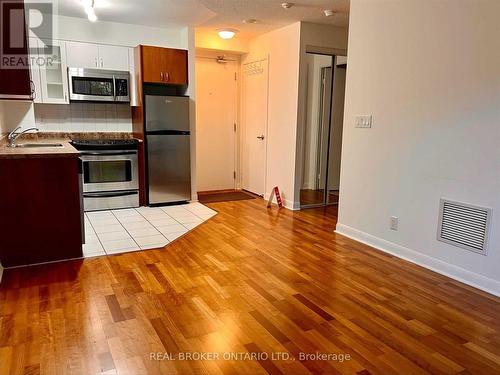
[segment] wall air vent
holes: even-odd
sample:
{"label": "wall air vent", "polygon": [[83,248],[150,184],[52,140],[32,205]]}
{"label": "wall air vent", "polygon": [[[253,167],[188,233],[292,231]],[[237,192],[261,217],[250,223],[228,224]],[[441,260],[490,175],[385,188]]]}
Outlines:
{"label": "wall air vent", "polygon": [[491,217],[491,209],[459,202],[441,199],[440,205],[437,240],[471,251],[486,255],[487,249],[487,242]]}

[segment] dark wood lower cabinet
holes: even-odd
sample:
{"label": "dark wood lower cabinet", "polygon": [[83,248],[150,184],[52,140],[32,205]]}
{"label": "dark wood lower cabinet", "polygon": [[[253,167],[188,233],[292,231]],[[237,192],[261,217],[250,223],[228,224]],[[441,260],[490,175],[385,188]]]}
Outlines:
{"label": "dark wood lower cabinet", "polygon": [[82,223],[78,157],[51,157],[42,158],[0,159],[0,261],[4,267],[32,264],[79,257],[82,257]]}

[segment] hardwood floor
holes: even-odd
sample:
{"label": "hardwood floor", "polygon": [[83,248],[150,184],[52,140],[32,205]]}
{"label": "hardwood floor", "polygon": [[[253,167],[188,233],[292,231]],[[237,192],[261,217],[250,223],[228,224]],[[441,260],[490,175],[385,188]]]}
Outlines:
{"label": "hardwood floor", "polygon": [[[319,204],[323,203],[325,194],[324,190],[301,189],[300,194],[300,204],[303,206],[308,205]],[[339,199],[339,194],[338,190],[333,190],[329,192],[328,203],[338,203]]]}
{"label": "hardwood floor", "polygon": [[[8,270],[0,287],[0,374],[360,374],[500,374],[500,299],[333,233],[336,220],[336,207],[300,211],[267,210],[262,199],[209,204],[221,213],[164,249]],[[221,353],[219,360],[168,360],[155,352],[180,356],[204,351],[206,356]],[[332,355],[329,360],[313,360],[301,358],[301,353]],[[295,359],[281,360],[270,356],[289,352]],[[224,351],[242,359],[224,360]],[[252,353],[253,359],[246,358],[244,353]]]}

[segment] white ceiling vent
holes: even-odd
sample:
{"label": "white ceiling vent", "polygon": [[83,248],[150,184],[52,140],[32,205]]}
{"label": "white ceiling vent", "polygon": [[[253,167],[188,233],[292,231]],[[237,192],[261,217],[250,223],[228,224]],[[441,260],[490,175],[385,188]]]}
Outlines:
{"label": "white ceiling vent", "polygon": [[491,219],[491,209],[459,202],[441,199],[440,205],[437,240],[471,251],[486,255],[487,247],[487,241]]}

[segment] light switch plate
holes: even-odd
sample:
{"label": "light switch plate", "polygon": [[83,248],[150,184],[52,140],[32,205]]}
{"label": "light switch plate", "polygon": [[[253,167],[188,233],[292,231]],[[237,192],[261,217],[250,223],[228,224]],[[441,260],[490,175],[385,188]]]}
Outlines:
{"label": "light switch plate", "polygon": [[372,124],[372,115],[357,115],[355,118],[355,127],[358,128],[371,128]]}
{"label": "light switch plate", "polygon": [[391,216],[390,219],[390,229],[396,231],[398,230],[399,222],[399,218],[394,216]]}

